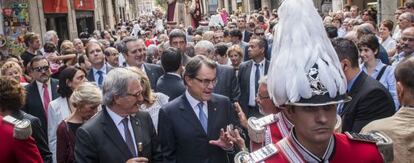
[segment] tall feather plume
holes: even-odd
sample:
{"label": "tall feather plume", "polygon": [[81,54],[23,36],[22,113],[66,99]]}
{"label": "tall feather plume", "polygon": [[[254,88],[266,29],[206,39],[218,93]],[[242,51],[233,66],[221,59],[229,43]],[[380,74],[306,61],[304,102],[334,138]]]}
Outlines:
{"label": "tall feather plume", "polygon": [[280,20],[276,27],[276,33],[274,37],[271,62],[268,74],[268,90],[276,105],[282,105],[288,102],[295,102],[303,98],[307,99],[312,97],[312,90],[310,86],[309,81],[306,75],[311,67],[317,63],[319,67],[319,75],[321,82],[327,89],[330,97],[334,97],[338,94],[344,94],[346,90],[346,82],[344,74],[341,69],[339,60],[335,51],[325,31],[322,21],[313,4],[312,0],[284,0],[278,11]]}

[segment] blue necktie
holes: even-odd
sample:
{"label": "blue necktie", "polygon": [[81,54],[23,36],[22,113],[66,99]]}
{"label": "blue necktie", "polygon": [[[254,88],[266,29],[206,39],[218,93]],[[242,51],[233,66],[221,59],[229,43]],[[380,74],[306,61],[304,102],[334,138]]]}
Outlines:
{"label": "blue necktie", "polygon": [[206,134],[207,132],[207,117],[203,110],[203,104],[201,101],[198,105],[197,103],[197,106],[199,110],[199,120]]}
{"label": "blue necktie", "polygon": [[101,87],[103,82],[103,72],[99,70],[98,72],[97,70],[98,76],[99,74],[98,79],[98,86]]}
{"label": "blue necktie", "polygon": [[257,93],[259,83],[258,85],[258,83],[260,76],[260,67],[259,69],[260,64],[255,64],[256,68],[255,75],[255,90],[256,92],[254,93]]}

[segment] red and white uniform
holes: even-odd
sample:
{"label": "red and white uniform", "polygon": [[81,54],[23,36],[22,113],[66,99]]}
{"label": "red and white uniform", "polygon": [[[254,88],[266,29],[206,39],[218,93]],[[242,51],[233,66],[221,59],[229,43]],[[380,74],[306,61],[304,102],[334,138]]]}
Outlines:
{"label": "red and white uniform", "polygon": [[351,162],[372,163],[382,163],[383,161],[382,157],[375,143],[349,139],[345,134],[334,133],[331,138],[328,147],[325,152],[324,156],[321,158],[317,157],[301,145],[297,140],[292,132],[289,136],[283,139],[276,144],[278,151],[277,153],[264,160],[265,163],[286,163],[290,162],[299,163],[311,162],[328,163],[347,163]]}
{"label": "red and white uniform", "polygon": [[266,125],[265,138],[263,143],[256,143],[252,141],[250,141],[250,148],[252,152],[262,147],[272,143],[276,143],[278,142],[285,137],[289,135],[290,132],[293,125],[285,116],[282,112],[280,112],[276,114],[276,116],[278,120],[274,122],[267,126]]}
{"label": "red and white uniform", "polygon": [[5,123],[2,116],[0,116],[0,163],[42,163],[43,161],[33,138],[29,138],[25,140],[20,140],[16,139],[13,137],[13,133],[14,127],[10,124]]}

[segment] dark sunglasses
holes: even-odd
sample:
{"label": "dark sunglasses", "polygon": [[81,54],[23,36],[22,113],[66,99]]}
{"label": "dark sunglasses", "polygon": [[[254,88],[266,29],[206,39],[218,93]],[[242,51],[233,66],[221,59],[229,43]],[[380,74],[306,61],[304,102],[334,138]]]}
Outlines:
{"label": "dark sunglasses", "polygon": [[37,67],[33,68],[33,71],[39,72],[48,71],[49,70],[49,66],[45,66],[41,67]]}

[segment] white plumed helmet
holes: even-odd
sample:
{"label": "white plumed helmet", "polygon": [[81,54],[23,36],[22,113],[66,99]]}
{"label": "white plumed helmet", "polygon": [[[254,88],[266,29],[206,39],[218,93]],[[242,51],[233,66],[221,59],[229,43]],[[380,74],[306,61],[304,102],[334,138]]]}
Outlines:
{"label": "white plumed helmet", "polygon": [[334,104],[350,101],[350,97],[346,95],[346,79],[341,67],[338,57],[327,35],[323,25],[322,19],[315,8],[312,0],[285,0],[281,5],[278,11],[279,20],[274,38],[271,61],[268,74],[268,90],[274,102],[277,106],[284,105],[309,106],[318,106]]}

